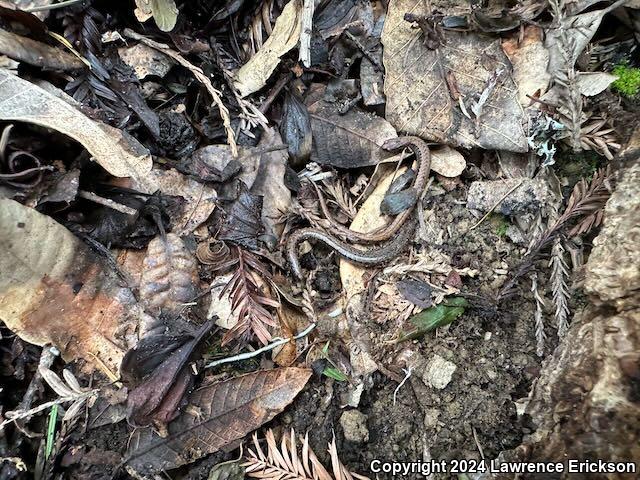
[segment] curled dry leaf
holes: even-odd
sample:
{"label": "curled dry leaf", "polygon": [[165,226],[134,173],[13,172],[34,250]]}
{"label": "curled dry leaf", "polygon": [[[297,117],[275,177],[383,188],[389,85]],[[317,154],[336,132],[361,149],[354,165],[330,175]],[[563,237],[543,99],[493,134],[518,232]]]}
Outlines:
{"label": "curled dry leaf", "polygon": [[127,416],[131,424],[141,426],[154,424],[164,433],[166,429],[166,424],[177,417],[185,394],[193,384],[194,375],[188,364],[195,355],[199,346],[213,327],[213,321],[206,321],[194,335],[173,336],[163,332],[156,335],[152,334],[145,337],[131,350],[127,352],[122,363],[122,376],[129,384],[130,391],[127,400]]}
{"label": "curled dry leaf", "polygon": [[89,118],[70,104],[73,100],[62,92],[50,93],[51,86],[46,90],[14,75],[4,69],[0,69],[0,120],[20,121],[35,124],[58,131],[81,143],[101,166],[112,175],[119,177],[130,177],[136,179],[145,193],[152,193],[157,189],[147,177],[152,167],[152,159],[147,149],[125,132]]}
{"label": "curled dry leaf", "polygon": [[227,209],[228,213],[220,229],[218,239],[231,242],[251,250],[257,250],[259,245],[258,242],[258,237],[263,233],[264,227],[261,220],[263,203],[263,197],[252,193],[248,189],[242,180],[238,185],[237,197]]}
{"label": "curled dry leaf", "polygon": [[16,60],[40,67],[44,67],[56,70],[75,70],[84,68],[85,64],[76,56],[62,50],[34,40],[0,29],[0,53]]}
{"label": "curled dry leaf", "polygon": [[283,213],[289,210],[292,201],[291,192],[285,185],[285,176],[287,165],[287,155],[285,150],[266,151],[272,147],[283,144],[279,133],[274,129],[266,129],[257,148],[265,151],[260,157],[260,163],[255,181],[251,188],[251,192],[263,196],[263,202],[261,216],[265,229],[265,233],[276,239],[280,238],[284,227],[282,219]]}
{"label": "curled dry leaf", "polygon": [[300,40],[302,13],[302,0],[291,0],[283,9],[274,26],[271,34],[260,50],[236,73],[234,85],[243,97],[260,90],[266,83],[280,61],[280,57],[296,46]]}
{"label": "curled dry leaf", "polygon": [[292,166],[296,168],[304,166],[307,162],[311,153],[312,147],[312,132],[309,114],[307,108],[297,96],[289,92],[285,98],[283,109],[282,119],[280,125],[280,131],[283,139],[288,146],[289,158]]}
{"label": "curled dry leaf", "polygon": [[120,280],[103,269],[90,250],[66,229],[45,215],[11,200],[1,199],[0,204],[0,280],[0,319],[23,340],[39,345],[52,344],[60,350],[65,360],[83,359],[94,368],[98,368],[114,378],[126,349],[125,340],[116,337],[116,332],[128,325],[134,329],[143,313],[129,289],[120,286]]}
{"label": "curled dry leaf", "polygon": [[214,270],[219,268],[230,260],[230,249],[223,241],[213,240],[209,240],[199,244],[196,250],[196,256],[200,263],[213,266]]}
{"label": "curled dry leaf", "polygon": [[150,428],[139,429],[134,432],[129,445],[129,455],[126,461],[127,469],[142,475],[169,469],[195,461],[203,456],[226,447],[234,447],[246,435],[271,419],[285,408],[305,386],[312,373],[310,369],[289,367],[251,373],[202,387],[193,392],[189,399],[189,404],[178,418],[169,424],[168,429],[169,436],[163,439]]}
{"label": "curled dry leaf", "polygon": [[172,232],[163,237],[162,235],[155,238],[148,244],[147,255],[144,260],[140,291],[141,298],[151,309],[174,315],[179,314],[184,304],[194,300],[199,280],[196,260],[192,253],[188,250],[182,239]]}
{"label": "curled dry leaf", "polygon": [[352,108],[345,114],[338,113],[334,105],[328,104],[323,101],[318,101],[309,107],[313,137],[313,145],[311,160],[322,165],[329,165],[341,168],[355,168],[377,164],[383,159],[392,155],[380,148],[386,140],[397,137],[396,131],[388,121],[381,117]]}

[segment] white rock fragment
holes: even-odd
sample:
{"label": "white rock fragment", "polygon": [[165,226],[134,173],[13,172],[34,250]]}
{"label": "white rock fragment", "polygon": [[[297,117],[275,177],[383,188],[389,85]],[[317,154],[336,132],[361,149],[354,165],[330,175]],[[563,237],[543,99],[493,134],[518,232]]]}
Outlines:
{"label": "white rock fragment", "polygon": [[424,383],[428,386],[438,389],[443,389],[451,382],[453,374],[457,368],[455,364],[436,354],[427,364],[422,378]]}
{"label": "white rock fragment", "polygon": [[207,315],[207,319],[212,319],[215,315],[217,318],[215,322],[220,327],[228,330],[234,327],[238,321],[238,315],[233,313],[232,304],[227,291],[222,297],[221,294],[233,274],[228,274],[228,275],[216,277],[211,284],[211,301]]}
{"label": "white rock fragment", "polygon": [[349,410],[344,412],[340,418],[340,424],[343,430],[345,440],[356,443],[366,443],[369,439],[369,433],[366,422],[367,422],[367,416],[357,410]]}
{"label": "white rock fragment", "polygon": [[122,47],[118,49],[119,56],[126,64],[133,68],[136,76],[140,80],[145,78],[150,75],[160,77],[164,77],[169,71],[174,64],[173,60],[164,54],[146,45],[140,43],[130,47]]}

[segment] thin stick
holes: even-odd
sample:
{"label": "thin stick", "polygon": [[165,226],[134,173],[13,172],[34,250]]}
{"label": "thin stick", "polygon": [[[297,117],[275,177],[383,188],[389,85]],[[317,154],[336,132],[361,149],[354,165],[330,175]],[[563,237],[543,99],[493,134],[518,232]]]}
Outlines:
{"label": "thin stick", "polygon": [[299,51],[299,59],[305,67],[311,67],[311,50],[310,46],[312,33],[312,26],[315,4],[315,0],[304,0],[301,24],[300,44]]}
{"label": "thin stick", "polygon": [[119,212],[125,214],[133,216],[137,215],[137,210],[109,199],[99,196],[92,192],[81,190],[78,191],[78,196],[85,199],[104,206],[110,208]]}
{"label": "thin stick", "polygon": [[308,335],[316,327],[316,323],[312,323],[302,332],[290,338],[277,338],[271,343],[252,352],[248,352],[229,357],[224,358],[210,362],[203,368],[211,368],[222,364],[231,363],[248,359],[255,357],[267,351],[269,351],[292,340],[298,340]]}
{"label": "thin stick", "polygon": [[466,231],[465,234],[474,229],[484,222],[493,211],[514,191],[521,186],[524,181],[524,177],[520,182],[506,192],[492,207],[480,220]]}
{"label": "thin stick", "polygon": [[61,397],[55,400],[44,403],[27,411],[21,412],[10,418],[4,421],[0,425],[0,431],[2,431],[5,426],[18,420],[30,417],[55,405],[59,405],[65,403],[78,400],[83,398],[87,398],[93,395],[97,395],[100,389],[94,389],[75,396]]}
{"label": "thin stick", "polygon": [[234,132],[231,126],[229,111],[222,101],[220,91],[214,88],[210,80],[199,67],[191,63],[174,51],[167,45],[156,42],[141,35],[126,27],[123,32],[125,36],[141,42],[150,47],[163,53],[173,59],[178,63],[192,72],[195,77],[207,90],[213,99],[217,106],[221,115],[233,157],[238,157],[238,151]]}

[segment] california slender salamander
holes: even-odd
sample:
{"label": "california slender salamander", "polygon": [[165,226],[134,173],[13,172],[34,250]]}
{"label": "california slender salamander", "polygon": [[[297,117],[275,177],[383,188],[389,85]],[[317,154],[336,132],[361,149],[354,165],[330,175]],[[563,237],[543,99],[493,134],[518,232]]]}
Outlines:
{"label": "california slender salamander", "polygon": [[[412,214],[414,207],[407,209],[399,214],[387,225],[377,230],[365,233],[353,231],[336,221],[332,216],[327,206],[324,197],[320,191],[316,186],[316,191],[318,195],[319,202],[324,215],[334,229],[341,233],[347,240],[359,243],[373,243],[387,240],[393,236],[402,226]],[[406,136],[389,139],[381,146],[386,150],[397,150],[402,148],[409,147],[415,155],[418,163],[418,168],[415,180],[411,187],[417,191],[419,199],[426,186],[430,171],[430,165],[431,161],[429,148],[425,142],[418,137],[412,136]]]}
{"label": "california slender salamander", "polygon": [[407,220],[394,239],[368,250],[361,250],[330,235],[318,229],[312,228],[305,228],[295,231],[290,237],[287,246],[287,255],[292,271],[297,278],[302,279],[303,277],[297,253],[297,247],[301,241],[312,239],[322,242],[334,250],[340,255],[346,259],[355,263],[367,265],[375,265],[384,263],[394,258],[400,254],[410,239],[415,229],[415,219],[412,217]]}

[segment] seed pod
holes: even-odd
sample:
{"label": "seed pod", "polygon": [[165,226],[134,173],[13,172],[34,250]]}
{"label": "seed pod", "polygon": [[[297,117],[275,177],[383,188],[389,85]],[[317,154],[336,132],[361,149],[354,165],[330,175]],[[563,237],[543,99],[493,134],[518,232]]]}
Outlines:
{"label": "seed pod", "polygon": [[312,134],[310,118],[306,106],[294,95],[288,92],[284,104],[284,108],[280,130],[283,140],[288,146],[288,150],[291,166],[296,167],[300,167],[306,164],[310,156],[312,147]]}
{"label": "seed pod", "polygon": [[192,301],[196,293],[198,280],[197,267],[197,262],[180,237],[170,232],[166,237],[158,236],[149,243],[147,250],[147,255],[144,260],[140,291],[141,299],[151,308],[172,315],[178,314],[184,303]]}

